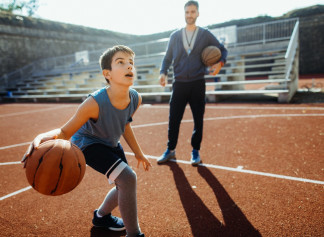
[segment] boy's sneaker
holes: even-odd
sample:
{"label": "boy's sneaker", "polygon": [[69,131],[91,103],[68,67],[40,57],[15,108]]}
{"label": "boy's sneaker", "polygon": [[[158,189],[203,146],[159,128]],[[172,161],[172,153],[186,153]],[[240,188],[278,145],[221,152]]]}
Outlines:
{"label": "boy's sneaker", "polygon": [[171,151],[172,150],[167,149],[163,154],[157,161],[158,164],[160,164],[164,163],[173,158],[175,158],[175,150]]}
{"label": "boy's sneaker", "polygon": [[94,212],[94,216],[92,222],[95,227],[105,227],[113,231],[121,231],[125,230],[125,227],[122,219],[111,215],[111,214],[106,215],[100,218],[97,215],[98,210],[95,210]]}
{"label": "boy's sneaker", "polygon": [[199,153],[199,151],[194,149],[192,150],[191,159],[191,164],[194,165],[199,165],[197,164],[201,163],[201,159]]}

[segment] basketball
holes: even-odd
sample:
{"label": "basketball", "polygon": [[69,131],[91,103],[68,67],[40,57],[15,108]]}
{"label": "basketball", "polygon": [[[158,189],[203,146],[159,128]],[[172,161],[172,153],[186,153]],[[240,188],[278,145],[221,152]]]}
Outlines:
{"label": "basketball", "polygon": [[50,140],[40,144],[38,149],[34,149],[30,157],[27,158],[26,163],[26,176],[29,183],[35,190],[42,194],[54,196],[65,194],[73,190],[81,181],[84,175],[86,166],[84,155],[80,149],[69,141],[60,139],[53,140]]}
{"label": "basketball", "polygon": [[215,64],[220,60],[221,56],[221,51],[215,46],[207,46],[203,51],[201,57],[202,58],[202,62],[207,66],[211,66]]}

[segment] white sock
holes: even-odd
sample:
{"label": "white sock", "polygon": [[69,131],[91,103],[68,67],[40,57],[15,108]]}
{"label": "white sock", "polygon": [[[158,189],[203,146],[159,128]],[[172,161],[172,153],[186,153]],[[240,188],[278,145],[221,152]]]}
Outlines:
{"label": "white sock", "polygon": [[99,214],[99,209],[96,213],[96,215],[98,218],[102,218],[103,216]]}

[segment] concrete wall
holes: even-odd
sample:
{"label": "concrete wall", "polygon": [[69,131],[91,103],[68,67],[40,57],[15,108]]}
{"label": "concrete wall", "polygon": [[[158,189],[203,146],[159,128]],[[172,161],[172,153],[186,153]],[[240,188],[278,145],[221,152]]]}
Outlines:
{"label": "concrete wall", "polygon": [[0,77],[4,74],[13,71],[39,59],[71,54],[78,51],[104,49],[116,44],[126,44],[132,36],[111,31],[99,30],[85,27],[66,24],[29,18],[26,17],[16,16],[20,21],[16,19],[8,19],[8,15],[0,14]]}
{"label": "concrete wall", "polygon": [[308,17],[304,17],[300,18],[300,29],[299,33],[300,45],[300,49],[299,66],[300,74],[317,74],[324,73],[324,14],[320,14],[314,16]]}
{"label": "concrete wall", "polygon": [[[168,37],[171,32],[164,32],[157,34],[145,36],[137,36],[79,26],[54,22],[31,18],[12,15],[9,17],[0,13],[0,77],[5,74],[13,71],[39,59],[64,55],[71,54],[78,51],[104,49],[116,44],[130,44],[152,40],[164,37]],[[300,18],[300,74],[324,73],[324,13],[312,16]]]}

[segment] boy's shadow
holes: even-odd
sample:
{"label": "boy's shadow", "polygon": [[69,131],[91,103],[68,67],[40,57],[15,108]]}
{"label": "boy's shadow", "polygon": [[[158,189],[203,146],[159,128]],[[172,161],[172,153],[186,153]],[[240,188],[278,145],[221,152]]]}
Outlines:
{"label": "boy's shadow", "polygon": [[217,200],[224,219],[224,223],[221,223],[208,208],[203,202],[199,196],[194,192],[185,175],[184,172],[176,162],[167,162],[166,165],[168,165],[173,173],[174,178],[182,204],[186,213],[192,232],[193,236],[257,236],[261,236],[258,230],[255,229],[240,209],[231,198],[224,188],[207,167],[201,166],[197,168],[198,172],[206,181],[213,191]]}
{"label": "boy's shadow", "polygon": [[112,231],[106,228],[100,227],[94,227],[94,225],[91,229],[90,234],[91,237],[108,237],[106,236],[113,237],[117,237],[124,236],[126,235],[126,231]]}

